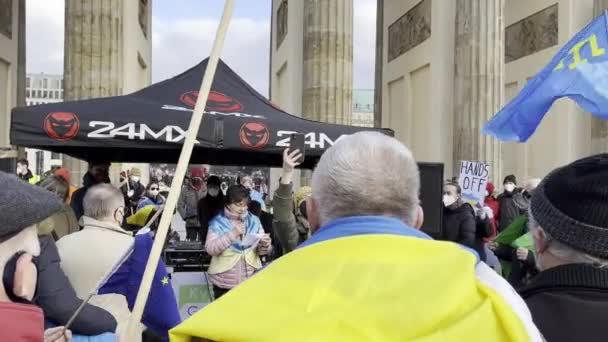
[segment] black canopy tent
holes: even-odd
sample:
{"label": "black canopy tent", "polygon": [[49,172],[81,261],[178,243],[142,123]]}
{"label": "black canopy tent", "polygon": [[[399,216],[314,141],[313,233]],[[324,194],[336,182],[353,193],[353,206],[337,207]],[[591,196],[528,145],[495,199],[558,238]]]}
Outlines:
{"label": "black canopy tent", "polygon": [[[158,162],[177,163],[180,151],[198,94],[198,89],[207,64],[207,59],[182,74],[128,95],[16,108],[12,109],[11,144],[48,150],[69,155],[84,160],[98,160],[118,162]],[[306,134],[306,160],[302,167],[312,168],[325,149],[326,150],[341,136],[372,129],[322,123],[303,119],[289,114],[274,105],[257,92],[220,60],[216,73],[191,162],[219,165],[236,165],[279,166],[282,162],[282,152],[288,145],[291,134],[297,132]],[[392,129],[376,129],[386,134],[393,135]]]}

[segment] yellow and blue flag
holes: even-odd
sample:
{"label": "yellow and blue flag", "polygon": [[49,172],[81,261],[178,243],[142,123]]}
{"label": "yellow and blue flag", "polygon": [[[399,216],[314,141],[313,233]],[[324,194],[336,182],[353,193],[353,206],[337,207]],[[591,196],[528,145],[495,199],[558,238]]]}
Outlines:
{"label": "yellow and blue flag", "polygon": [[572,99],[584,110],[603,119],[608,119],[608,16],[606,11],[577,34],[558,52],[544,69],[528,82],[519,94],[490,120],[482,129],[483,133],[504,141],[514,141],[525,142],[535,131],[543,118],[555,100],[565,97]]}
{"label": "yellow and blue flag", "polygon": [[211,341],[349,341],[421,341],[430,342],[463,341],[523,342],[533,340],[522,320],[511,305],[501,294],[478,279],[476,274],[477,254],[452,242],[437,241],[395,219],[374,217],[353,217],[336,220],[320,229],[299,248],[275,261],[266,268],[206,307],[170,331],[172,342],[189,342],[195,337]]}

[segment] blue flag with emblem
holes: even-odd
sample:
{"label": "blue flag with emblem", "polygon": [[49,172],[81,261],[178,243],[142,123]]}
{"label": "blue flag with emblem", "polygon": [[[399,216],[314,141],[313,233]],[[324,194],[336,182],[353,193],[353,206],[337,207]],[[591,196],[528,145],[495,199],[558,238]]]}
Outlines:
{"label": "blue flag with emblem", "polygon": [[546,67],[527,83],[520,93],[500,111],[483,127],[482,132],[495,137],[500,140],[525,142],[535,131],[555,100],[565,97],[572,99],[584,110],[603,119],[608,119],[608,16],[605,12],[577,34],[557,53]]}
{"label": "blue flag with emblem", "polygon": [[[178,325],[181,321],[176,299],[171,284],[164,262],[160,260],[155,273],[154,278],[142,318],[142,323],[148,328],[160,335],[168,339],[168,330]],[[109,278],[105,284],[99,289],[98,294],[116,293],[125,295],[130,310],[132,311],[143,276],[148,258],[153,244],[153,240],[149,233],[145,232],[135,236],[133,252],[128,258]]]}

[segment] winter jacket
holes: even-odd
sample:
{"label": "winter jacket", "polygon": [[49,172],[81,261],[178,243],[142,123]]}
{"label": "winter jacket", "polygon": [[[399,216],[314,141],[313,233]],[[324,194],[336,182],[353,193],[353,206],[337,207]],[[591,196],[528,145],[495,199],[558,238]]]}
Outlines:
{"label": "winter jacket", "polygon": [[493,216],[491,220],[493,225],[497,230],[498,228],[498,219],[500,215],[500,205],[497,199],[492,196],[487,196],[484,201],[484,205],[488,207],[492,210]]}
{"label": "winter jacket", "polygon": [[178,202],[177,209],[182,219],[186,221],[186,227],[200,227],[200,223],[198,217],[198,204],[200,200],[206,196],[206,190],[204,187],[199,190],[198,191],[190,186],[183,186]]}
{"label": "winter jacket", "polygon": [[33,185],[36,185],[41,179],[41,177],[39,175],[35,174],[32,173],[31,170],[28,169],[26,174],[24,175],[18,175],[18,178]]}
{"label": "winter jacket", "polygon": [[[88,171],[83,177],[83,187],[80,188],[73,193],[71,202],[70,204],[73,210],[77,220],[79,221],[84,214],[84,210],[83,205],[84,198],[89,188],[97,184],[95,179]],[[106,179],[105,183],[110,183],[110,179]]]}
{"label": "winter jacket", "polygon": [[498,230],[501,232],[509,226],[517,217],[521,215],[526,214],[529,207],[529,200],[525,199],[523,195],[516,191],[509,193],[505,192],[498,197],[499,206],[499,210],[498,223],[499,223]]}
{"label": "winter jacket", "polygon": [[461,204],[454,208],[445,206],[444,211],[443,228],[444,240],[452,241],[475,249],[475,243],[477,227],[473,208],[467,203],[459,203]]}
{"label": "winter jacket", "polygon": [[485,239],[491,237],[494,232],[491,219],[489,217],[483,218],[483,219],[477,216],[475,218],[476,225],[474,246],[473,247],[478,253],[482,261],[486,262],[486,258]]}
{"label": "winter jacket", "polygon": [[[37,265],[38,275],[38,281],[36,305],[42,308],[46,319],[60,326],[65,325],[73,314],[82,303],[68,279],[60,266],[61,260],[52,235],[39,236],[41,250]],[[117,323],[113,316],[105,310],[87,303],[70,327],[74,334],[91,335],[97,335],[106,332],[112,332],[116,330]]]}
{"label": "winter jacket", "polygon": [[576,341],[595,342],[606,341],[608,337],[608,326],[606,322],[606,313],[608,313],[608,269],[602,269],[586,264],[570,264],[551,268],[539,273],[521,293],[531,312],[533,320],[548,342],[565,342]]}
{"label": "winter jacket", "polygon": [[[123,194],[126,205],[135,212],[138,204],[144,195],[146,191],[146,187],[139,182],[134,183],[129,180],[129,188],[126,183],[120,188]],[[129,190],[133,190],[133,194],[130,198],[128,195]],[[129,211],[129,215],[132,214],[130,209]]]}
{"label": "winter jacket", "polygon": [[291,184],[280,184],[278,189],[275,191],[273,199],[273,212],[274,216],[273,225],[274,231],[285,254],[291,252],[301,243],[307,239],[310,231],[310,227],[307,220],[298,213],[294,213],[293,185]]}
{"label": "winter jacket", "polygon": [[[61,266],[77,294],[81,298],[86,298],[100,280],[108,273],[134,242],[132,235],[117,225],[95,220],[83,215],[84,228],[79,232],[64,237],[57,242],[57,246],[61,259]],[[90,303],[103,308],[111,313],[118,323],[118,332],[125,328],[131,314],[129,309],[127,299],[123,294],[107,293],[93,296]]]}
{"label": "winter jacket", "polygon": [[38,224],[38,231],[40,235],[54,235],[56,241],[66,235],[79,231],[81,228],[77,220],[73,210],[69,205],[65,205],[63,209]]}

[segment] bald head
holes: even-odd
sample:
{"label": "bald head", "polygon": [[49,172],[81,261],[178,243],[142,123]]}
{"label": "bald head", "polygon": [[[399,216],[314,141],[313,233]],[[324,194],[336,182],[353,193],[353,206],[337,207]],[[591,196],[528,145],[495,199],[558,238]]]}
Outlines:
{"label": "bald head", "polygon": [[312,183],[314,203],[320,226],[333,220],[353,216],[385,216],[397,218],[409,225],[415,225],[418,206],[418,196],[420,184],[418,167],[410,150],[397,140],[378,132],[360,132],[340,139],[336,144],[324,153],[313,174]]}

